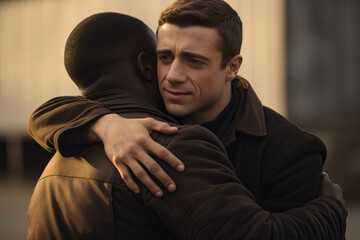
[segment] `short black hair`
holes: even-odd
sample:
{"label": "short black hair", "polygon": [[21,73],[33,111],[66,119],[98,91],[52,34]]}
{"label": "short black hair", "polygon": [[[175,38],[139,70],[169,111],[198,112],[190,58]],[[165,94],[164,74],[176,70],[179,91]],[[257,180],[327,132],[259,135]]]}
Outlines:
{"label": "short black hair", "polygon": [[156,49],[156,42],[152,31],[139,19],[123,14],[112,12],[105,12],[92,15],[79,23],[73,30],[69,36],[66,43],[64,57],[65,68],[71,78],[80,89],[85,88],[94,83],[103,72],[110,66],[121,60],[124,52],[128,51],[131,46],[135,46],[140,52],[150,47]]}

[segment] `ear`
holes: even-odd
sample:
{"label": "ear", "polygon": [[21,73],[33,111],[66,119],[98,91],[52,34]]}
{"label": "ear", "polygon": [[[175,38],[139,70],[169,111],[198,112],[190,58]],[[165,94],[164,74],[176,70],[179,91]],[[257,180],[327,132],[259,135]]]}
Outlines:
{"label": "ear", "polygon": [[142,77],[149,81],[153,81],[153,72],[154,70],[150,63],[148,55],[144,52],[142,52],[138,54],[137,61],[137,67]]}
{"label": "ear", "polygon": [[239,53],[238,55],[236,55],[231,59],[226,67],[227,67],[226,80],[228,81],[232,81],[236,76],[239,70],[242,63],[243,58],[242,57]]}

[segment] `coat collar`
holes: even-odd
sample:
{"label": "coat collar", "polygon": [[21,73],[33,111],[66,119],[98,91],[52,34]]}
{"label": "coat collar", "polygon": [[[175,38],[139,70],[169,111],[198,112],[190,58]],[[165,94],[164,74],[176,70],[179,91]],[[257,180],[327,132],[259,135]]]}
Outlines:
{"label": "coat collar", "polygon": [[266,136],[267,132],[265,118],[262,104],[255,92],[247,80],[239,76],[237,76],[232,83],[240,94],[240,99],[236,108],[234,111],[236,111],[235,116],[232,122],[231,127],[233,130],[228,137],[224,143],[226,145],[231,142],[235,140],[236,136],[235,137],[236,132],[240,132],[250,136],[261,137]]}
{"label": "coat collar", "polygon": [[173,118],[166,113],[163,112],[159,107],[152,105],[146,101],[142,99],[136,98],[132,96],[126,90],[118,88],[120,89],[115,89],[100,91],[91,94],[87,94],[86,97],[92,100],[100,102],[105,105],[105,107],[118,114],[138,113],[143,115],[149,114],[153,117],[161,121],[167,121],[175,124],[179,123]]}

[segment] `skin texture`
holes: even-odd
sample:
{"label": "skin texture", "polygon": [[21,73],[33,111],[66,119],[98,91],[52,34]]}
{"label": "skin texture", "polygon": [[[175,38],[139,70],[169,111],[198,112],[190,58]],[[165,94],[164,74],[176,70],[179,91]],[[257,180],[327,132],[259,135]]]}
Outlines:
{"label": "skin texture", "polygon": [[196,124],[214,120],[220,112],[224,109],[231,99],[231,81],[235,76],[241,64],[242,59],[240,55],[235,56],[222,70],[221,67],[222,53],[217,46],[220,38],[216,29],[197,26],[181,27],[167,23],[159,27],[158,32],[158,42],[157,49],[158,63],[157,67],[158,73],[159,89],[165,103],[167,111],[174,116],[182,117],[185,123]]}

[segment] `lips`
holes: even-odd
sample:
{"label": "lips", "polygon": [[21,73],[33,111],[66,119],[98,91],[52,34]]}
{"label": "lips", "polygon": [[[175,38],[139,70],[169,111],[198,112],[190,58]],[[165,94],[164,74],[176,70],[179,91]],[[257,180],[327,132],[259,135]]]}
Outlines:
{"label": "lips", "polygon": [[172,90],[164,89],[165,96],[169,99],[178,101],[183,100],[190,96],[191,94],[192,93],[179,91],[175,90]]}

